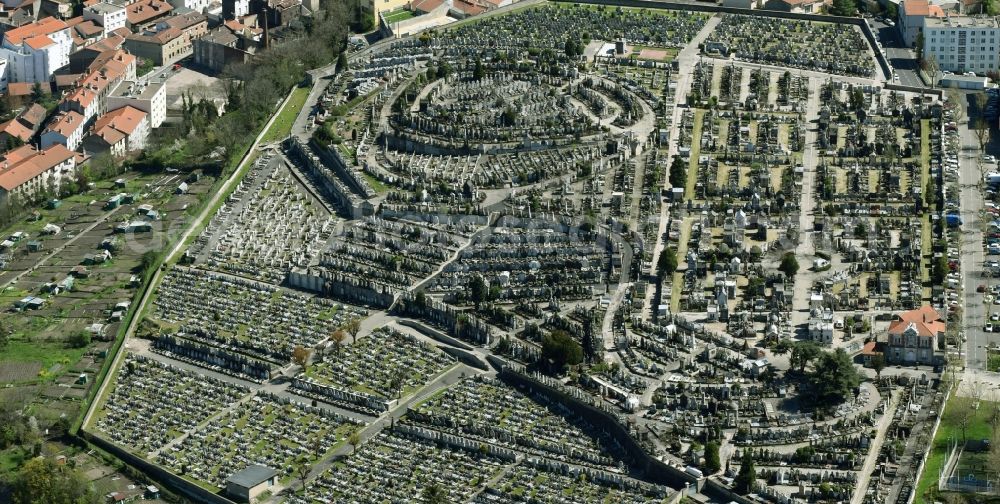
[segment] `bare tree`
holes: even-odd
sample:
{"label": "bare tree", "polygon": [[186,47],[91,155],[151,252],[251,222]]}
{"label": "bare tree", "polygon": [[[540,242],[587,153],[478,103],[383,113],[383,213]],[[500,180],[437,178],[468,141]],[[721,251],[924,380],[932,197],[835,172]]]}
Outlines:
{"label": "bare tree", "polygon": [[351,340],[352,344],[355,342],[356,338],[360,331],[361,327],[361,319],[357,317],[353,318],[345,324],[344,328],[351,336]]}
{"label": "bare tree", "polygon": [[934,55],[928,55],[923,59],[922,66],[925,72],[931,80],[930,85],[932,89],[936,87],[940,70],[938,63]]}
{"label": "bare tree", "polygon": [[307,492],[306,480],[311,470],[311,466],[303,461],[302,465],[299,465],[297,471],[302,484],[303,490],[303,496],[305,496]]}
{"label": "bare tree", "polygon": [[986,145],[989,141],[990,131],[989,123],[984,116],[984,113],[988,102],[988,98],[985,92],[980,92],[973,95],[973,101],[976,111],[976,119],[974,122],[974,126],[981,153],[985,153],[985,149]]}
{"label": "bare tree", "polygon": [[347,335],[342,329],[338,329],[332,334],[331,338],[334,342],[337,353],[339,356],[341,349],[342,345],[347,336]]}
{"label": "bare tree", "polygon": [[361,444],[361,439],[360,432],[356,430],[350,434],[347,440],[352,447],[352,454],[356,452],[357,447]]}
{"label": "bare tree", "polygon": [[966,104],[964,95],[955,88],[948,88],[946,91],[947,100],[953,105],[953,120],[960,125],[966,118]]}
{"label": "bare tree", "polygon": [[962,433],[962,441],[967,441],[966,434],[967,430],[973,419],[975,414],[974,403],[973,399],[966,397],[961,397],[956,394],[946,406],[943,418],[944,421],[951,425],[959,427]]}

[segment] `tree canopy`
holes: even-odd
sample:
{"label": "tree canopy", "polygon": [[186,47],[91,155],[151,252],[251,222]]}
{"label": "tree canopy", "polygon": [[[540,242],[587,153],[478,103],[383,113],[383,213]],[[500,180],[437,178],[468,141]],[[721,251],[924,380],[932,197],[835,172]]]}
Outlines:
{"label": "tree canopy", "polygon": [[799,264],[795,255],[794,252],[788,252],[783,255],[778,269],[788,277],[794,277],[797,273],[799,269]]}
{"label": "tree canopy", "polygon": [[860,385],[861,379],[852,362],[850,357],[841,347],[833,352],[822,352],[813,367],[813,371],[808,377],[813,390],[813,398],[819,406],[832,406],[840,404],[852,397],[856,388]]}
{"label": "tree canopy", "polygon": [[800,372],[804,372],[807,365],[818,357],[819,357],[822,351],[817,344],[811,341],[801,341],[794,344],[791,350],[790,362],[791,366],[797,368]]}
{"label": "tree canopy", "polygon": [[582,346],[571,337],[567,332],[561,330],[557,330],[542,336],[542,358],[551,361],[556,369],[560,369],[566,365],[573,365],[580,364],[583,360],[583,351]]}
{"label": "tree canopy", "polygon": [[657,261],[657,266],[658,274],[661,279],[669,275],[671,275],[677,270],[678,264],[678,260],[676,250],[671,247],[666,247],[660,254]]}
{"label": "tree canopy", "polygon": [[13,504],[29,504],[43,502],[49,504],[96,504],[101,502],[101,496],[96,493],[79,472],[67,466],[56,465],[52,460],[41,457],[37,457],[26,462],[12,479],[11,486]]}

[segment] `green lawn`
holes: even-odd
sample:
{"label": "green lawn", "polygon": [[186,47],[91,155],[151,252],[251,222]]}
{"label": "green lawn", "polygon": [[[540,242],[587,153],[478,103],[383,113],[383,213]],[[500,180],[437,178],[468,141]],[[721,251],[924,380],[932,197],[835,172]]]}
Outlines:
{"label": "green lawn", "polygon": [[396,11],[388,13],[384,15],[385,21],[391,25],[395,23],[405,21],[412,18],[416,17],[412,11],[404,9],[401,9]]}
{"label": "green lawn", "polygon": [[305,104],[311,89],[310,87],[296,87],[292,92],[291,97],[286,105],[278,115],[262,139],[262,143],[268,143],[282,140],[290,134],[294,122],[300,112]]}
{"label": "green lawn", "polygon": [[57,376],[78,362],[86,352],[88,348],[69,348],[62,342],[34,341],[15,337],[0,352],[0,362],[21,363],[32,363],[37,362],[42,364],[40,376],[36,378],[48,379],[46,372],[58,364],[60,369],[53,374]]}
{"label": "green lawn", "polygon": [[992,372],[1000,372],[1000,352],[988,352],[987,363],[988,370]]}
{"label": "green lawn", "polygon": [[[937,479],[942,468],[947,450],[952,442],[962,440],[962,428],[958,425],[954,425],[946,421],[951,410],[955,404],[954,395],[946,405],[942,420],[935,436],[931,450],[923,469],[916,490],[914,502],[918,504],[928,504],[941,499],[937,499],[932,496],[937,493]],[[992,429],[989,423],[989,415],[994,407],[992,402],[986,401],[981,401],[980,406],[965,432],[965,438],[970,440],[987,439],[992,439]]]}

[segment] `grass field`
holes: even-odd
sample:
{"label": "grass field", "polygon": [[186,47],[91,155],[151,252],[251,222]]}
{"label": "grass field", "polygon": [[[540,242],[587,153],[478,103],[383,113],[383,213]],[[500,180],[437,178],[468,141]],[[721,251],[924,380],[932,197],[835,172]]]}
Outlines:
{"label": "grass field", "polygon": [[[928,457],[917,485],[914,502],[918,504],[929,504],[938,499],[931,496],[937,493],[937,479],[944,462],[946,453],[951,443],[955,441],[961,441],[963,433],[961,427],[948,422],[949,415],[956,404],[954,395],[950,401],[946,404],[942,420],[936,434]],[[975,413],[965,432],[965,439],[971,440],[988,439],[992,438],[992,428],[989,422],[989,415],[994,407],[993,402],[981,401],[979,409]]]}
{"label": "grass field", "polygon": [[390,24],[405,21],[412,18],[416,17],[412,11],[404,9],[401,9],[396,11],[388,13],[384,15],[385,21]]}
{"label": "grass field", "polygon": [[262,139],[262,143],[268,143],[282,140],[287,137],[290,133],[295,120],[305,104],[311,89],[310,87],[296,87],[292,92],[291,97],[286,105],[281,111]]}
{"label": "grass field", "polygon": [[[11,382],[28,382],[47,377],[38,375],[51,370],[53,375],[58,375],[60,370],[64,371],[80,360],[87,350],[86,348],[74,348],[68,347],[62,342],[31,341],[19,338],[10,341],[3,351],[0,364],[5,370],[10,371]],[[41,372],[36,372],[36,376],[31,377],[25,376],[14,376],[15,369],[29,369],[22,365],[26,363],[41,363]]]}

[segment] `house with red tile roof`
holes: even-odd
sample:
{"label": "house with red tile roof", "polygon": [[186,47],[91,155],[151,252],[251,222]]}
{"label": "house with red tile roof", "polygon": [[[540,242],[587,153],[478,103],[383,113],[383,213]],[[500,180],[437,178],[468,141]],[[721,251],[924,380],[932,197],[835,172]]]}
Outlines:
{"label": "house with red tile roof", "polygon": [[8,63],[7,73],[10,82],[47,82],[55,71],[69,63],[69,55],[73,48],[74,42],[70,27],[63,21],[50,17],[5,32],[0,47],[0,58],[6,59]]}
{"label": "house with red tile roof", "polygon": [[886,348],[886,358],[889,363],[910,364],[937,364],[943,359],[943,352],[938,349],[943,341],[947,325],[940,315],[933,307],[925,305],[918,309],[902,312],[889,324]]}
{"label": "house with red tile roof", "polygon": [[174,7],[169,3],[164,0],[140,0],[126,6],[126,26],[129,30],[138,31],[153,24],[159,20],[170,16],[173,12]]}
{"label": "house with red tile roof", "polygon": [[26,145],[6,153],[0,160],[0,203],[13,196],[28,198],[38,195],[45,190],[59,190],[63,181],[75,179],[78,156],[63,145],[57,144],[42,150],[38,150]]}
{"label": "house with red tile roof", "polygon": [[56,114],[42,133],[40,138],[42,147],[47,148],[53,145],[60,144],[71,150],[75,150],[79,145],[82,140],[86,124],[82,115],[73,109]]}
{"label": "house with red tile roof", "polygon": [[113,50],[100,54],[88,67],[88,72],[80,83],[79,87],[66,96],[60,104],[60,109],[64,111],[73,110],[81,114],[86,123],[106,110],[106,96],[120,83],[127,80],[134,80],[136,76],[136,57],[122,50]]}
{"label": "house with red tile roof", "polygon": [[148,113],[130,106],[126,106],[105,114],[97,119],[90,133],[83,143],[84,150],[90,154],[94,154],[106,151],[110,151],[113,156],[120,157],[144,148],[150,129]]}
{"label": "house with red tile roof", "polygon": [[41,127],[47,115],[45,108],[37,104],[32,104],[24,109],[13,119],[4,123],[0,124],[0,145],[9,145],[14,142],[28,143],[31,138]]}

